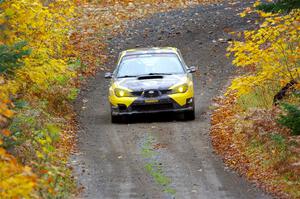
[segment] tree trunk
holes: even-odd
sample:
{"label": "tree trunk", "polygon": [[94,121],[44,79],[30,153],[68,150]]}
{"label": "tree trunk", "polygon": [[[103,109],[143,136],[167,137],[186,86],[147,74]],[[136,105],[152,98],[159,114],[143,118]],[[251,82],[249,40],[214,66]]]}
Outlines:
{"label": "tree trunk", "polygon": [[275,106],[279,104],[279,101],[283,99],[284,97],[285,96],[286,96],[287,91],[297,83],[295,80],[292,80],[284,86],[274,97],[273,99],[273,103]]}

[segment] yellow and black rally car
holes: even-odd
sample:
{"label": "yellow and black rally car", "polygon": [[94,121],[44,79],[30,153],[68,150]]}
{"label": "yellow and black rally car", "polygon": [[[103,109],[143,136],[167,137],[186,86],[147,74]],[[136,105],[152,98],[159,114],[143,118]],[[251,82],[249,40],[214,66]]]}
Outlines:
{"label": "yellow and black rally car", "polygon": [[109,99],[111,106],[111,118],[113,123],[119,122],[122,116],[143,113],[153,113],[168,112],[183,113],[186,120],[195,120],[194,91],[192,73],[196,71],[196,67],[187,67],[178,49],[169,47],[165,47],[163,48],[143,48],[124,51],[120,54],[117,66],[114,72],[105,74],[105,78],[112,78],[109,90]]}

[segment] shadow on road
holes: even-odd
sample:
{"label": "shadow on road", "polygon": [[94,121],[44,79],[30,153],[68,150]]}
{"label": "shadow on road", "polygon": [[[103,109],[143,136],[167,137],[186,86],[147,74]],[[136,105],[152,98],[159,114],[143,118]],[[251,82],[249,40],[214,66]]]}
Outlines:
{"label": "shadow on road", "polygon": [[175,122],[189,122],[185,120],[184,121],[183,114],[165,113],[156,113],[154,114],[141,114],[129,116],[122,118],[122,122],[118,124],[127,124],[144,123],[156,123]]}

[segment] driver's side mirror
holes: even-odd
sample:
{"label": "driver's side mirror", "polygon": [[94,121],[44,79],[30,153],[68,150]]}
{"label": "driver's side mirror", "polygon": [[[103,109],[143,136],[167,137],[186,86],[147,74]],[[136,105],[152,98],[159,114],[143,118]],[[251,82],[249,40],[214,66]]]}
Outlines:
{"label": "driver's side mirror", "polygon": [[192,66],[188,68],[188,72],[191,73],[195,73],[197,70],[196,66]]}
{"label": "driver's side mirror", "polygon": [[111,72],[106,72],[104,77],[107,79],[111,79],[113,75],[112,74]]}

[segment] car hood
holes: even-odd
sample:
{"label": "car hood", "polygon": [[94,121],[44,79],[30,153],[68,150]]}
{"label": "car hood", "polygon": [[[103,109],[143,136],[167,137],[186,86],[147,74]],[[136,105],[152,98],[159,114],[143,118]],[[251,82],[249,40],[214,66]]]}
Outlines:
{"label": "car hood", "polygon": [[127,88],[133,91],[140,91],[152,89],[159,90],[166,90],[176,84],[188,82],[187,81],[188,76],[185,74],[181,74],[179,75],[166,75],[160,76],[163,78],[148,79],[128,78],[123,78],[115,80],[115,84],[118,86]]}

